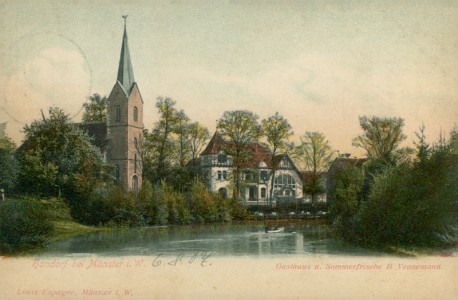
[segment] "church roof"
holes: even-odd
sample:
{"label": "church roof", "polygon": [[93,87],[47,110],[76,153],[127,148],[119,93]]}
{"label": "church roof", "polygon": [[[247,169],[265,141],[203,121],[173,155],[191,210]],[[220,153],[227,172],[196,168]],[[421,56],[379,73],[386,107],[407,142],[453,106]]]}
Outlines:
{"label": "church roof", "polygon": [[108,135],[106,122],[87,122],[85,123],[80,123],[78,124],[79,128],[86,132],[92,139],[92,144],[96,146],[103,152],[108,144],[108,140],[107,133]]}
{"label": "church roof", "polygon": [[127,36],[126,25],[124,28],[124,32],[122,45],[120,58],[118,71],[117,80],[121,85],[129,97],[132,86],[135,81],[133,71],[128,44],[128,40]]}

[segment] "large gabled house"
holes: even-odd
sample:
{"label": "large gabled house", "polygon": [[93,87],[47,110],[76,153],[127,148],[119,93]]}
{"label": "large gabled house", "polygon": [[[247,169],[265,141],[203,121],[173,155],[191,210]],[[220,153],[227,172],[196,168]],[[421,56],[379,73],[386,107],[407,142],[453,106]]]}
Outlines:
{"label": "large gabled house", "polygon": [[[246,206],[271,205],[274,207],[278,204],[286,202],[296,203],[303,200],[303,182],[299,171],[290,157],[286,154],[276,155],[275,160],[277,163],[273,187],[273,197],[270,198],[271,179],[273,163],[271,155],[267,149],[258,143],[248,145],[251,152],[251,160],[244,166],[241,177],[242,187],[241,200]],[[224,197],[228,198],[232,196],[234,184],[233,175],[234,167],[233,158],[224,152],[224,145],[230,142],[225,141],[219,133],[216,131],[209,143],[200,156],[200,171],[210,191],[221,193]]]}

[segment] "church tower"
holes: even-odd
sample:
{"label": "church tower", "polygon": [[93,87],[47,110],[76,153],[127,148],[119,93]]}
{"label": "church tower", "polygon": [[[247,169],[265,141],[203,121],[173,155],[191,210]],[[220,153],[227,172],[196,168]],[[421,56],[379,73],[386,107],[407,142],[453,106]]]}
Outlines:
{"label": "church tower", "polygon": [[123,16],[124,20],[124,31],[118,70],[117,79],[108,99],[107,116],[107,124],[109,145],[107,151],[107,161],[115,167],[115,176],[120,183],[124,186],[127,191],[132,191],[136,193],[141,189],[142,183],[142,154],[141,143],[143,136],[143,101],[139,90],[134,78],[133,70],[129,51],[126,27],[126,20],[127,16]]}

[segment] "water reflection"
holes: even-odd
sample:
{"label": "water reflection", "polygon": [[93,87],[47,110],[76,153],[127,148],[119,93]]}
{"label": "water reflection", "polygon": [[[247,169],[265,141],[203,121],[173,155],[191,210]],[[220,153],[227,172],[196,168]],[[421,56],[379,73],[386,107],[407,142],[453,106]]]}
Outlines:
{"label": "water reflection", "polygon": [[292,225],[285,227],[285,231],[281,233],[265,233],[262,225],[206,225],[204,226],[179,226],[173,227],[125,229],[94,233],[51,244],[40,255],[74,256],[97,255],[117,256],[132,255],[156,255],[161,253],[176,255],[198,251],[213,251],[216,256],[261,256],[286,255],[379,255],[374,252],[352,246],[331,238],[327,226],[323,225]]}

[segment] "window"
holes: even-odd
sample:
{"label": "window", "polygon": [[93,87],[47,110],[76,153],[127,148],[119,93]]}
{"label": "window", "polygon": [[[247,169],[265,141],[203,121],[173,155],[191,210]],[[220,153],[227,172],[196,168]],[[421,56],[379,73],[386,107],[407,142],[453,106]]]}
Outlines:
{"label": "window", "polygon": [[286,174],[282,174],[275,178],[274,188],[276,189],[280,189],[282,190],[287,188],[291,189],[295,189],[295,187],[296,187],[294,178],[290,175]]}
{"label": "window", "polygon": [[135,107],[133,109],[133,121],[136,122],[138,121],[138,109],[139,108]]}
{"label": "window", "polygon": [[134,138],[134,145],[136,150],[138,150],[138,140],[135,136]]}
{"label": "window", "polygon": [[222,172],[221,171],[217,171],[217,179],[220,180],[222,179]]}
{"label": "window", "polygon": [[119,180],[120,178],[120,169],[119,165],[116,165],[115,168],[115,176],[116,180]]}
{"label": "window", "polygon": [[256,187],[249,187],[249,200],[256,200],[257,196],[257,191]]}
{"label": "window", "polygon": [[134,173],[137,173],[137,154],[135,154],[134,159]]}
{"label": "window", "polygon": [[266,170],[262,170],[261,173],[261,180],[263,181],[267,181],[268,179],[268,172]]}
{"label": "window", "polygon": [[138,186],[138,178],[135,174],[132,179],[132,189],[136,195],[137,194],[138,194],[139,187]]}
{"label": "window", "polygon": [[227,178],[227,171],[223,171],[223,179],[226,180]]}
{"label": "window", "polygon": [[121,111],[120,106],[116,106],[115,111],[116,114],[115,119],[117,122],[121,121]]}
{"label": "window", "polygon": [[218,157],[218,163],[227,163],[227,155],[223,154],[219,154]]}
{"label": "window", "polygon": [[266,188],[261,188],[261,198],[266,198]]}

